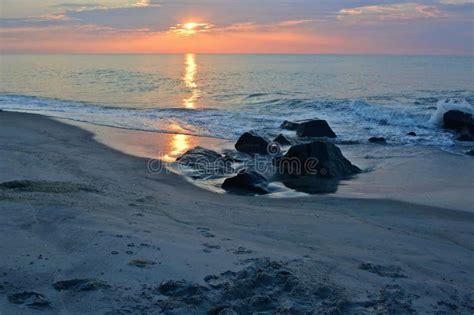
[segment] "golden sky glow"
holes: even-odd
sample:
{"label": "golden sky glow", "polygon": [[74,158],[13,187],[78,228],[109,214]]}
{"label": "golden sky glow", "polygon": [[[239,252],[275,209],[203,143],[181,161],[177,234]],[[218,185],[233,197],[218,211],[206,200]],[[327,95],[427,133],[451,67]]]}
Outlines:
{"label": "golden sky glow", "polygon": [[177,35],[189,36],[198,33],[206,32],[212,29],[214,25],[207,23],[186,22],[188,23],[178,24],[170,28],[170,32],[171,32]]}
{"label": "golden sky glow", "polygon": [[286,1],[264,0],[201,0],[197,1],[181,0],[79,0],[68,1],[53,0],[1,0],[0,19],[0,52],[12,53],[185,53],[189,52],[200,53],[345,53],[434,54],[473,54],[474,0],[421,0],[392,2],[376,0],[361,1],[357,0],[298,0]]}

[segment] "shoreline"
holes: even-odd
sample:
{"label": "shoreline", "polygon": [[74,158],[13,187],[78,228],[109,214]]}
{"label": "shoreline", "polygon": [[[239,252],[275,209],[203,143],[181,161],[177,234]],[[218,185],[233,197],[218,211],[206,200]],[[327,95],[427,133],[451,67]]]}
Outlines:
{"label": "shoreline", "polygon": [[[428,206],[440,207],[473,212],[469,207],[474,201],[474,197],[470,198],[469,192],[474,189],[474,182],[469,179],[474,176],[474,162],[470,156],[435,147],[404,146],[364,144],[346,145],[337,144],[345,155],[352,161],[363,169],[363,173],[349,180],[342,181],[335,193],[320,194],[319,195],[340,198],[386,199]],[[123,129],[80,122],[64,119],[52,118],[59,121],[92,132],[95,140],[107,146],[120,152],[141,158],[164,160],[168,163],[171,171],[183,177],[194,186],[216,193],[227,193],[219,187],[212,186],[216,183],[197,182],[190,178],[176,167],[173,162],[188,150],[198,146],[218,152],[225,150],[234,150],[234,141],[207,137]],[[312,196],[311,194],[288,189],[263,198],[296,198]],[[467,196],[461,200],[458,195]],[[407,178],[407,174],[411,174],[411,178]],[[460,168],[458,164],[465,165]]]}
{"label": "shoreline", "polygon": [[[34,314],[39,312],[24,304],[14,304],[7,298],[20,292],[37,292],[51,304],[42,306],[43,313],[144,313],[154,311],[204,313],[220,305],[243,311],[275,310],[296,307],[326,311],[355,312],[359,311],[426,312],[432,311],[470,313],[474,310],[472,253],[474,213],[383,199],[341,198],[327,195],[285,199],[259,198],[212,193],[194,186],[180,176],[171,173],[151,174],[147,171],[147,159],[124,154],[95,141],[92,133],[39,115],[0,112],[0,210],[2,214],[0,251],[4,261],[0,269],[0,310],[9,313],[21,312]],[[94,279],[93,290],[82,290],[77,284],[61,292],[52,284],[70,279]],[[227,296],[219,289],[219,282],[228,283],[234,290]],[[291,282],[294,289],[312,293],[298,296],[284,289]],[[159,285],[164,281],[183,280],[187,282],[170,284],[167,289]],[[265,274],[259,283],[259,273],[261,268]],[[11,181],[24,181],[15,186]],[[281,272],[289,276],[282,280]],[[235,273],[220,274],[230,270]],[[272,295],[272,288],[279,294]],[[243,291],[250,295],[238,295]]]}

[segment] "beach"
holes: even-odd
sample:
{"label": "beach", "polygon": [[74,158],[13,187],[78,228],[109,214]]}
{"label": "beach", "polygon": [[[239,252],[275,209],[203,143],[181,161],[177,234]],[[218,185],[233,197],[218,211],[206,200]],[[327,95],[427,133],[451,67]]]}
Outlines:
{"label": "beach", "polygon": [[[107,138],[44,116],[2,111],[0,115],[0,210],[2,214],[0,225],[0,314],[115,314],[147,314],[160,312],[174,314],[234,314],[264,312],[287,314],[320,313],[441,313],[472,314],[474,310],[473,213],[466,205],[473,204],[469,189],[449,191],[439,199],[453,200],[453,204],[433,202],[426,194],[422,199],[397,200],[397,194],[390,194],[390,200],[379,190],[369,197],[348,192],[342,195],[316,195],[288,198],[269,198],[215,193],[195,186],[184,177],[169,171],[149,172],[150,159],[126,154],[103,144]],[[454,178],[472,171],[472,156],[455,156],[455,163],[450,160],[451,153],[430,153],[434,169],[443,164]],[[361,153],[349,153],[356,163]],[[159,147],[165,137],[154,137]]]}

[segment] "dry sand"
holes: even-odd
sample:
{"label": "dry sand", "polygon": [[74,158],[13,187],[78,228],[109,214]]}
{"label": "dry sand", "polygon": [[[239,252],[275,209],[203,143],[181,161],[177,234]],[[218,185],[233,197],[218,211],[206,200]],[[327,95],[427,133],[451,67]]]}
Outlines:
{"label": "dry sand", "polygon": [[36,115],[0,112],[0,314],[156,314],[161,312],[175,314],[246,314],[254,312],[289,314],[320,313],[366,313],[405,314],[409,313],[472,314],[474,310],[474,213],[381,199],[355,199],[324,196],[284,199],[259,198],[217,194],[197,188],[178,175],[166,173],[152,174],[147,169],[148,160],[123,154],[94,141],[90,132]]}

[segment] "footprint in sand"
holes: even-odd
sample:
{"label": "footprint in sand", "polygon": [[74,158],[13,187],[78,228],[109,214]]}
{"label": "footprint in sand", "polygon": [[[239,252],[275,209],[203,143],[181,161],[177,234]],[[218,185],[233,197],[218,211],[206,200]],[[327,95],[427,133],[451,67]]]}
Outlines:
{"label": "footprint in sand", "polygon": [[46,181],[40,181],[22,180],[20,181],[16,181],[6,182],[0,183],[0,189],[5,190],[11,190],[19,192],[29,192],[52,193],[62,193],[87,192],[98,193],[99,191],[95,189],[85,185],[68,182]]}
{"label": "footprint in sand", "polygon": [[385,266],[369,263],[361,263],[358,268],[362,270],[370,272],[378,275],[382,277],[397,278],[407,278],[403,273],[403,269],[400,267],[391,265],[389,266]]}
{"label": "footprint in sand", "polygon": [[155,265],[156,263],[152,261],[147,260],[143,260],[137,259],[135,260],[131,260],[128,264],[128,265],[133,266],[140,268],[146,268],[144,267]]}
{"label": "footprint in sand", "polygon": [[252,250],[247,249],[244,247],[238,247],[237,249],[233,249],[227,250],[233,253],[238,255],[251,254],[252,252]]}
{"label": "footprint in sand", "polygon": [[197,230],[200,231],[201,235],[205,236],[203,237],[207,237],[212,238],[216,236],[212,233],[211,233],[209,228],[203,227],[198,227]]}
{"label": "footprint in sand", "polygon": [[19,305],[24,305],[31,308],[40,310],[48,307],[51,303],[44,295],[34,292],[23,292],[14,294],[8,296],[8,301],[11,303]]}
{"label": "footprint in sand", "polygon": [[211,253],[213,250],[217,250],[221,248],[221,246],[219,245],[214,245],[206,243],[202,245],[205,247],[203,250],[205,253]]}
{"label": "footprint in sand", "polygon": [[69,290],[78,292],[83,291],[93,291],[101,289],[107,289],[112,287],[105,282],[94,279],[70,279],[72,280],[58,281],[53,284],[54,289],[61,291],[65,291]]}

